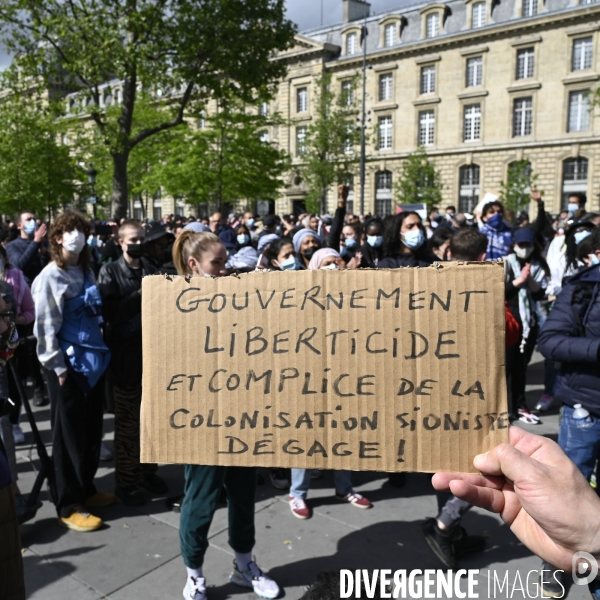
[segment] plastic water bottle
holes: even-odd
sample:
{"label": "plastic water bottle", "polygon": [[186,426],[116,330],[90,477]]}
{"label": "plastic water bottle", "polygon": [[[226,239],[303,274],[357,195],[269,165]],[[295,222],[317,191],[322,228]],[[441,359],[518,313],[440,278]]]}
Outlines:
{"label": "plastic water bottle", "polygon": [[590,413],[584,408],[583,408],[581,404],[574,404],[574,411],[572,417],[576,422],[576,424],[589,423],[591,422]]}

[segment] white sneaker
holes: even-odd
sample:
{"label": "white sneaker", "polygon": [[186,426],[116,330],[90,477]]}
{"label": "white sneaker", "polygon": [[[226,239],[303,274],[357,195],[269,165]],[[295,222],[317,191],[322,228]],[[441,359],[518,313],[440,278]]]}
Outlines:
{"label": "white sneaker", "polygon": [[248,570],[243,572],[239,570],[235,560],[234,561],[234,570],[229,579],[234,584],[243,587],[252,588],[255,594],[262,598],[273,599],[279,597],[280,589],[277,583],[267,575],[262,572],[255,562],[251,561],[248,566]]}
{"label": "white sneaker", "polygon": [[101,443],[100,455],[99,460],[102,461],[109,461],[113,459],[113,453],[106,447],[104,443]]}
{"label": "white sneaker", "polygon": [[205,577],[200,577],[196,578],[191,576],[189,576],[187,580],[186,585],[183,591],[183,596],[185,600],[207,600],[206,592]]}
{"label": "white sneaker", "polygon": [[544,394],[540,399],[536,405],[535,410],[543,412],[548,410],[552,404],[554,400],[552,396],[548,394]]}
{"label": "white sneaker", "polygon": [[13,431],[14,443],[17,444],[21,444],[25,443],[25,435],[22,429],[19,424],[15,424],[14,426],[13,424]]}

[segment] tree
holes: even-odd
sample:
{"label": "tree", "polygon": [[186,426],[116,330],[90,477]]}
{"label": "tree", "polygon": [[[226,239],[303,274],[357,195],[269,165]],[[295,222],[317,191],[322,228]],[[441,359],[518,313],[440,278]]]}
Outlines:
{"label": "tree", "polygon": [[360,131],[353,126],[355,108],[350,100],[354,94],[355,81],[351,82],[352,87],[343,94],[337,94],[332,88],[332,74],[325,72],[315,81],[314,121],[307,128],[304,149],[301,153],[303,164],[300,170],[308,186],[308,194],[306,198],[307,209],[311,212],[317,213],[325,211],[327,194],[330,188],[351,173],[358,160],[358,156],[355,149],[360,140]]}
{"label": "tree", "polygon": [[[0,4],[0,31],[9,50],[18,55],[21,72],[54,88],[58,84],[79,92],[86,100],[82,112],[88,114],[110,152],[113,167],[112,199],[117,218],[126,214],[128,196],[128,163],[131,152],[147,138],[183,124],[185,113],[194,102],[230,95],[251,103],[286,72],[285,62],[272,60],[274,53],[292,46],[295,26],[285,18],[284,0],[62,0],[2,0]],[[133,125],[138,95],[142,89],[165,100],[164,121],[133,133]],[[116,115],[102,109],[105,82],[116,79],[122,84],[122,101]]]}
{"label": "tree", "polygon": [[532,172],[530,161],[524,159],[510,164],[508,168],[507,180],[500,182],[501,191],[500,198],[505,207],[518,213],[529,206],[531,189],[535,188],[538,175]]}
{"label": "tree", "polygon": [[410,204],[425,203],[428,208],[441,204],[442,199],[441,191],[442,187],[441,176],[434,163],[429,159],[423,146],[419,145],[415,151],[409,155],[403,163],[400,177],[395,185],[395,194],[399,204]]}
{"label": "tree", "polygon": [[78,182],[85,175],[71,156],[68,147],[59,143],[60,128],[56,123],[51,106],[46,99],[39,97],[34,91],[22,89],[16,84],[11,92],[5,95],[0,102],[0,200],[0,212],[12,214],[25,210],[29,210],[37,214],[51,216],[52,211],[62,205],[71,203],[76,194],[80,189]]}
{"label": "tree", "polygon": [[221,208],[223,204],[234,203],[242,199],[253,201],[275,197],[278,191],[283,186],[282,176],[289,168],[289,156],[266,139],[268,128],[279,123],[278,116],[268,117],[249,110],[237,99],[230,99],[221,103],[214,114],[205,118],[203,113],[187,116],[187,127],[177,131],[176,137],[157,170],[157,176],[167,193],[190,204],[212,203]]}

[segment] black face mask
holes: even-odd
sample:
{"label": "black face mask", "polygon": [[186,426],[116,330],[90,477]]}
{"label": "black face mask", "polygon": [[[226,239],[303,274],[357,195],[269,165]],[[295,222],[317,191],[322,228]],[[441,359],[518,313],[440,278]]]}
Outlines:
{"label": "black face mask", "polygon": [[138,259],[142,257],[144,250],[144,243],[138,244],[127,244],[127,253],[130,257],[134,259]]}
{"label": "black face mask", "polygon": [[308,260],[310,260],[316,251],[317,249],[313,247],[310,247],[302,252],[303,256]]}

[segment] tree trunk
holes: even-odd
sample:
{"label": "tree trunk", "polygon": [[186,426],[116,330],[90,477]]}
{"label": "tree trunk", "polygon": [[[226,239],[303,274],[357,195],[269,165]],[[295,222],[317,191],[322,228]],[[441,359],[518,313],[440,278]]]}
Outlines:
{"label": "tree trunk", "polygon": [[116,221],[127,216],[128,208],[128,175],[127,171],[129,155],[129,151],[124,152],[112,155],[113,161],[113,185],[111,201],[111,211]]}

